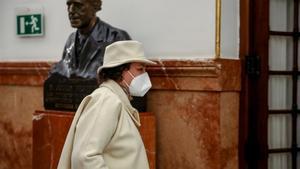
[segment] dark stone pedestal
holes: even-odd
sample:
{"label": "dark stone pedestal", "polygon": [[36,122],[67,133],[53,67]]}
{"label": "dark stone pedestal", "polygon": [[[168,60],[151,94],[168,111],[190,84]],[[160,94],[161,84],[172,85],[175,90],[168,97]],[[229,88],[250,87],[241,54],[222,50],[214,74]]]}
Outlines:
{"label": "dark stone pedestal", "polygon": [[[58,74],[53,74],[45,81],[44,86],[44,105],[45,109],[54,110],[61,110],[76,111],[76,110],[85,96],[86,96],[93,92],[98,86],[96,79],[86,79],[79,77],[73,77],[69,78],[62,76]],[[146,112],[146,96],[144,97],[134,97],[131,102],[132,106],[136,108],[140,112]]]}
{"label": "dark stone pedestal", "polygon": [[86,79],[78,77],[76,77],[68,78],[57,74],[53,74],[55,75],[52,75],[45,81],[44,86],[44,105],[45,109],[60,110],[72,110],[72,111],[76,110],[84,97],[90,94],[94,90],[98,87],[96,79]]}

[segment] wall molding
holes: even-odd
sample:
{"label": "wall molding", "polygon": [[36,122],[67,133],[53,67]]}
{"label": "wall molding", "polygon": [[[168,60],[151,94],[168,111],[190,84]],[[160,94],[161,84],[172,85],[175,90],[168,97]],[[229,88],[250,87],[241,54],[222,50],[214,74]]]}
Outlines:
{"label": "wall molding", "polygon": [[151,78],[153,85],[152,90],[173,90],[196,91],[240,91],[241,85],[241,69],[240,60],[234,59],[209,59],[207,60],[165,60],[157,61],[158,64],[153,66],[149,66],[147,70]]}
{"label": "wall molding", "polygon": [[[240,60],[226,59],[210,59],[206,60],[157,60],[157,65],[152,65],[147,68],[147,70],[151,78],[153,85],[153,90],[189,90],[193,91],[198,90],[203,91],[239,91],[240,87],[241,71]],[[0,85],[20,85],[39,86],[43,86],[44,82],[48,75],[50,69],[54,62],[48,62],[0,62]]]}
{"label": "wall molding", "polygon": [[48,75],[48,73],[53,62],[0,62],[0,85],[19,85],[38,86],[42,86],[44,82]]}

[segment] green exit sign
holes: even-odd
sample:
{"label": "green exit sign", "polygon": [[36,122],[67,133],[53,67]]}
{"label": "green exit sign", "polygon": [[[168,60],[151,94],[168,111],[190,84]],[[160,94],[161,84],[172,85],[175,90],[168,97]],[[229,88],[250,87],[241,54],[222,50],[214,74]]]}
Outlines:
{"label": "green exit sign", "polygon": [[26,14],[22,15],[18,15],[16,16],[17,22],[17,35],[22,36],[42,36],[43,34],[43,15],[41,14]]}

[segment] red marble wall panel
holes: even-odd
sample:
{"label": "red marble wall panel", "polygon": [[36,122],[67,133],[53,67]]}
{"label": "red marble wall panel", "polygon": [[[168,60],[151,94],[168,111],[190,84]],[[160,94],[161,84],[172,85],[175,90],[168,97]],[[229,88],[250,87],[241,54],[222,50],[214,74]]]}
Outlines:
{"label": "red marble wall panel", "polygon": [[221,159],[220,163],[221,169],[237,169],[238,167],[238,141],[239,125],[238,127],[239,121],[239,112],[236,110],[239,110],[239,93],[237,92],[222,92],[220,96],[220,132],[221,136],[220,138],[221,146],[220,144],[221,154]]}
{"label": "red marble wall panel", "polygon": [[32,115],[35,110],[43,108],[42,103],[42,99],[36,99],[43,96],[41,87],[24,86],[8,85],[0,85],[0,130],[0,169],[16,169],[14,168],[31,169],[32,167]]}
{"label": "red marble wall panel", "polygon": [[150,169],[155,169],[156,167],[156,155],[157,157],[156,142],[157,138],[156,137],[156,118],[154,114],[152,113],[148,113],[142,112],[144,113],[140,113],[141,126],[139,129],[140,132],[146,149],[147,156],[149,161]]}
{"label": "red marble wall panel", "polygon": [[158,168],[170,169],[175,168],[215,169],[220,168],[220,154],[221,150],[220,145],[220,118],[218,112],[220,99],[219,97],[219,93],[213,92],[184,92],[162,91],[154,91],[149,95],[148,105],[151,111],[155,112],[158,124],[157,128],[158,146],[157,148]]}

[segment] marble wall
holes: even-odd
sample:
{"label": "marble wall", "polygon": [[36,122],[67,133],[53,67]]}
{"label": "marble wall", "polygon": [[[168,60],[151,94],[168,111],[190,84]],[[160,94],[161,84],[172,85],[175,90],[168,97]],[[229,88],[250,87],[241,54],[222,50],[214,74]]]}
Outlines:
{"label": "marble wall", "polygon": [[157,119],[157,167],[160,169],[185,168],[192,169],[238,169],[238,122],[239,102],[240,80],[240,62],[237,60],[217,60],[215,61],[182,61],[178,62],[174,61],[170,62],[166,61],[161,63],[156,67],[151,67],[149,70],[154,85],[152,90],[149,95],[148,102],[149,111],[154,112]]}
{"label": "marble wall", "polygon": [[[151,77],[153,84],[153,88],[148,95],[148,111],[154,113],[156,117],[157,143],[156,165],[158,169],[171,169],[175,168],[194,169],[238,169],[238,123],[240,83],[241,79],[240,74],[240,60],[232,60],[220,59],[218,60],[168,60],[158,61],[158,65],[149,67],[148,71]],[[35,110],[43,110],[42,102],[43,92],[42,84],[49,70],[51,63],[42,62],[40,63],[0,63],[0,91],[1,95],[0,106],[0,127],[0,147],[0,169],[6,169],[19,168],[28,169],[32,168],[32,116]]]}
{"label": "marble wall", "polygon": [[47,75],[47,71],[44,71],[48,64],[40,63],[0,63],[0,115],[0,169],[14,169],[19,168],[28,169],[32,169],[32,162],[31,158],[32,154],[32,118],[33,112],[37,109],[42,109],[43,105],[42,101],[43,95],[43,90],[41,86],[43,80]]}

